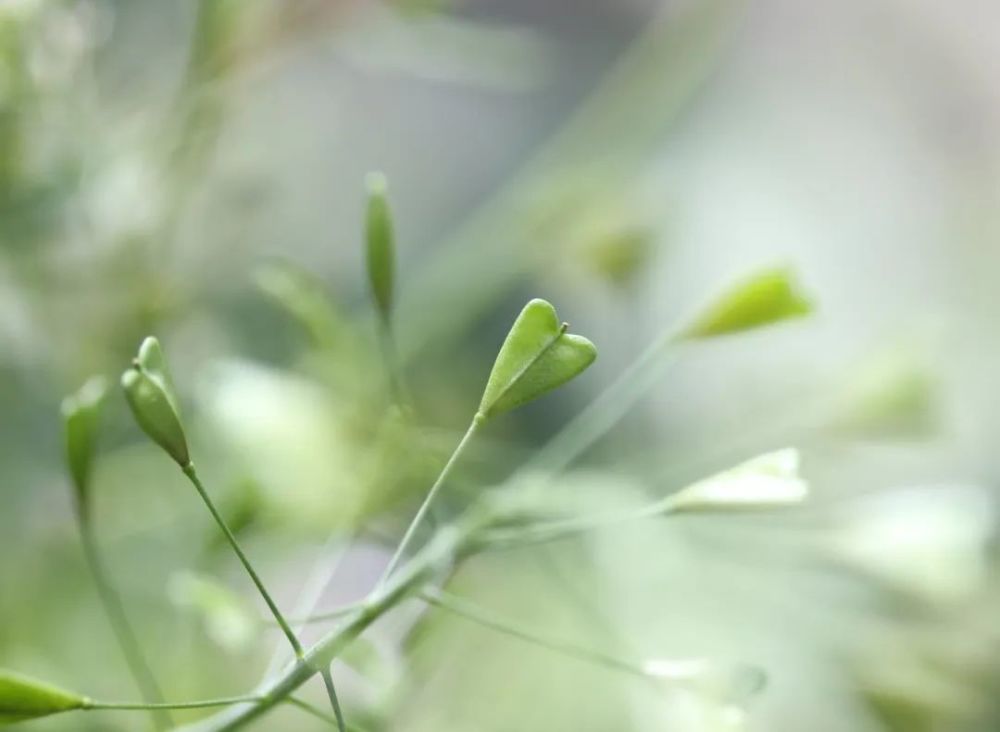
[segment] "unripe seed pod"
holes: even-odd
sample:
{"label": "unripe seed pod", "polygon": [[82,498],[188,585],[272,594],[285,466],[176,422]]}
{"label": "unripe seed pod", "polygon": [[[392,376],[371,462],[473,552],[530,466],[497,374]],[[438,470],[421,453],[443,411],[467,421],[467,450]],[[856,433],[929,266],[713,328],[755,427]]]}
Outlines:
{"label": "unripe seed pod", "polygon": [[82,708],[88,706],[89,702],[86,698],[35,679],[0,668],[0,726]]}
{"label": "unripe seed pod", "polygon": [[121,381],[126,397],[137,423],[150,438],[163,449],[183,468],[191,464],[190,456],[182,423],[173,402],[168,395],[168,389],[160,378],[146,371],[137,365],[124,372]]}
{"label": "unripe seed pod", "polygon": [[64,426],[64,442],[66,463],[76,492],[77,504],[82,513],[86,514],[89,501],[89,490],[95,455],[100,415],[107,393],[108,385],[103,377],[94,377],[89,380],[75,393],[65,398],[61,407]]}
{"label": "unripe seed pod", "polygon": [[367,269],[373,299],[380,318],[386,322],[390,321],[394,297],[395,261],[395,241],[392,218],[387,198],[387,185],[385,177],[378,173],[371,173],[366,180],[368,192],[365,229]]}

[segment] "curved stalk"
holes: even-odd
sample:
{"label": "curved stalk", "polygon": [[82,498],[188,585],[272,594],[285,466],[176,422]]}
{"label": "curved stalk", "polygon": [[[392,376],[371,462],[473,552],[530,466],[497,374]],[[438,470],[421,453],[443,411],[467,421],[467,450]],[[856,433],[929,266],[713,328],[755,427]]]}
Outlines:
{"label": "curved stalk", "polygon": [[[89,567],[99,597],[131,674],[144,700],[150,704],[163,703],[162,691],[143,653],[120,596],[105,569],[89,519],[81,511],[78,521],[85,560]],[[166,729],[173,726],[173,718],[162,708],[150,708],[156,729]]]}

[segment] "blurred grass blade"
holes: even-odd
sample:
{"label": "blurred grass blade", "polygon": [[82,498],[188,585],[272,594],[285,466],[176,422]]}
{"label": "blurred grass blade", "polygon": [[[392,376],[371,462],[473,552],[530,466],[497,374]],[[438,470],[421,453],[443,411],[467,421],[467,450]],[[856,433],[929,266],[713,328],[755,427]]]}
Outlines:
{"label": "blurred grass blade", "polygon": [[353,338],[347,318],[336,309],[323,284],[315,275],[291,263],[276,261],[261,266],[255,273],[256,285],[267,297],[300,324],[316,347],[330,349],[344,346]]}

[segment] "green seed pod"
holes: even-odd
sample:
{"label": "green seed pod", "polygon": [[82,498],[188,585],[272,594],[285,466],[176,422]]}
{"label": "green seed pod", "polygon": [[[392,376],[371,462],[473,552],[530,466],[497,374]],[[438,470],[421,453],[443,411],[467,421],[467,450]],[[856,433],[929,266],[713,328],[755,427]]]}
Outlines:
{"label": "green seed pod", "polygon": [[160,382],[167,398],[179,415],[179,408],[172,380],[169,373],[164,355],[158,339],[153,336],[147,336],[140,345],[135,362],[141,369],[150,374]]}
{"label": "green seed pod", "polygon": [[102,377],[92,377],[78,391],[64,399],[61,406],[64,428],[64,442],[66,463],[75,489],[78,507],[82,514],[86,514],[88,507],[89,491],[96,448],[100,416],[106,399],[108,388],[107,380]]}
{"label": "green seed pod", "polygon": [[9,671],[0,669],[0,726],[68,711],[85,708],[89,703],[86,698],[34,679]]}
{"label": "green seed pod", "polygon": [[665,512],[722,512],[775,509],[800,504],[808,498],[809,486],[800,473],[800,455],[794,448],[786,448],[761,455],[725,471],[697,482],[668,497],[664,504]]}
{"label": "green seed pod", "polygon": [[520,406],[566,383],[581,373],[593,363],[597,355],[596,347],[587,338],[566,333],[568,325],[560,323],[553,305],[544,300],[534,299],[526,305],[512,327],[498,355],[483,395],[479,410],[480,417],[485,419]]}
{"label": "green seed pod", "polygon": [[707,338],[737,333],[808,315],[813,312],[813,304],[801,291],[792,272],[785,268],[778,268],[759,272],[731,287],[706,308],[693,321],[681,334],[681,339],[688,340]]}
{"label": "green seed pod", "polygon": [[395,242],[392,219],[387,197],[387,182],[383,174],[377,173],[370,173],[366,180],[368,194],[366,216],[366,241],[367,267],[372,296],[379,314],[383,321],[388,323],[391,317],[394,295],[395,263]]}
{"label": "green seed pod", "polygon": [[169,395],[169,391],[160,378],[136,365],[124,373],[121,382],[129,405],[138,424],[147,435],[164,450],[183,468],[188,466],[191,461],[184,431],[179,415]]}

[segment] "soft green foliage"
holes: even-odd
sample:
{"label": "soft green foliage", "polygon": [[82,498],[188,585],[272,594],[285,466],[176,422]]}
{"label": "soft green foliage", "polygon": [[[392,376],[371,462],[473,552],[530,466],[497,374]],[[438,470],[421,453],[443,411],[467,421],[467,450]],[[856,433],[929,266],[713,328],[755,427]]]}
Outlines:
{"label": "soft green foliage", "polygon": [[75,488],[78,508],[85,514],[88,506],[90,485],[98,435],[98,426],[108,390],[107,380],[102,377],[92,377],[75,393],[65,398],[61,405],[64,427],[64,442],[67,466]]}
{"label": "soft green foliage", "polygon": [[183,426],[170,391],[161,378],[142,367],[138,359],[137,363],[123,374],[121,381],[128,403],[137,422],[147,436],[163,449],[183,468],[190,463],[190,455]]}
{"label": "soft green foliage", "polygon": [[733,285],[719,296],[698,315],[682,332],[680,338],[690,340],[733,334],[809,315],[813,310],[813,304],[801,290],[792,271],[787,268],[776,268],[759,272]]}
{"label": "soft green foliage", "polygon": [[929,366],[915,354],[897,347],[877,354],[852,373],[848,382],[842,389],[831,426],[840,434],[867,439],[881,439],[927,438],[938,428],[941,416],[939,412],[940,384]]}
{"label": "soft green foliage", "polygon": [[348,323],[343,315],[335,309],[321,280],[311,273],[286,262],[272,262],[258,268],[255,274],[256,284],[264,294],[300,324],[316,347],[329,349],[345,347],[350,336]]}
{"label": "soft green foliage", "polygon": [[168,595],[175,606],[194,611],[200,618],[208,635],[216,644],[230,651],[242,650],[253,639],[257,619],[251,613],[242,598],[232,590],[211,577],[191,572],[179,572],[172,576],[168,585]]}
{"label": "soft green foliage", "polygon": [[760,667],[739,663],[734,664],[717,662],[710,659],[696,658],[679,660],[667,659],[654,659],[646,662],[644,668],[649,675],[674,685],[691,688],[721,703],[743,704],[749,699],[761,693],[767,684],[767,675]]}
{"label": "soft green foliage", "polygon": [[391,317],[394,298],[395,263],[395,241],[392,218],[387,198],[387,182],[383,174],[371,173],[366,180],[368,194],[365,233],[368,276],[372,295],[379,316],[387,323]]}
{"label": "soft green foliage", "polygon": [[82,708],[86,705],[87,700],[83,697],[41,681],[13,672],[0,669],[0,726]]}
{"label": "soft green foliage", "polygon": [[596,347],[584,337],[567,333],[567,324],[561,324],[553,306],[545,300],[533,299],[525,306],[513,325],[496,359],[479,407],[479,414],[486,418],[508,411],[528,402],[564,384],[579,375],[593,363],[597,355]]}
{"label": "soft green foliage", "polygon": [[798,451],[791,449],[783,449],[759,456],[728,470],[695,483],[669,497],[668,502],[669,510],[690,512],[764,509],[799,504],[808,496],[808,485],[799,474],[800,459]]}

